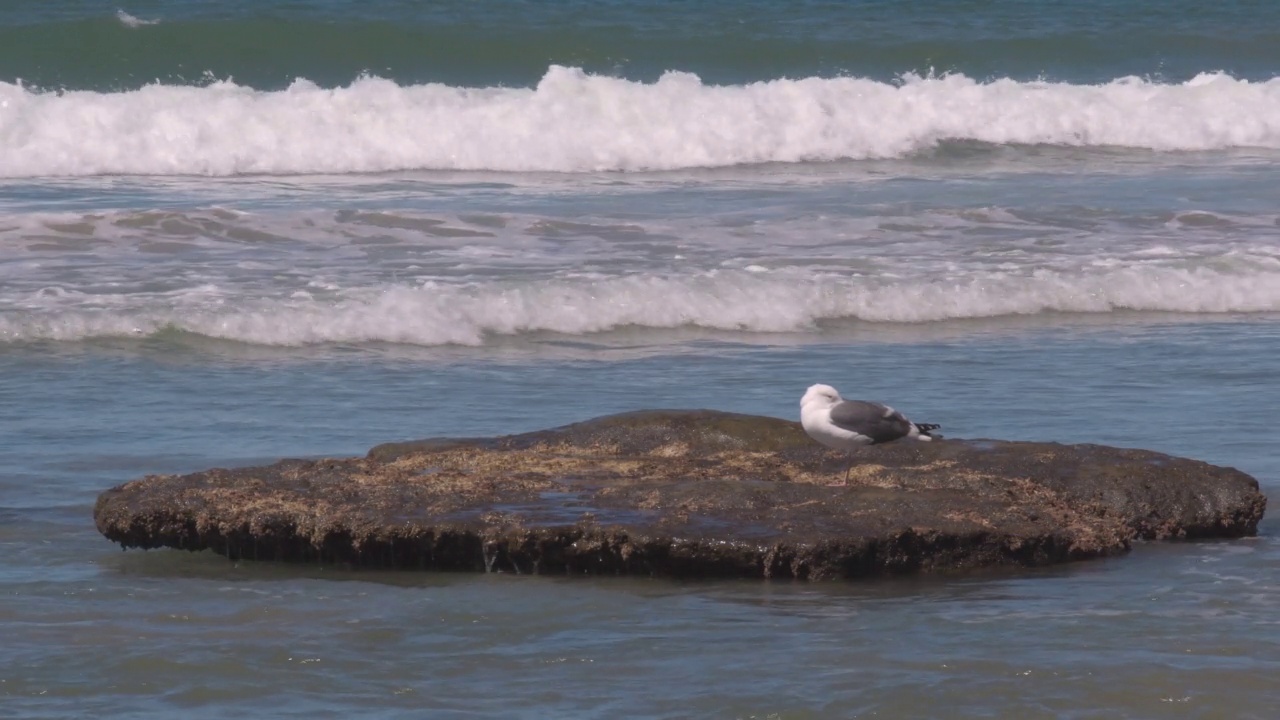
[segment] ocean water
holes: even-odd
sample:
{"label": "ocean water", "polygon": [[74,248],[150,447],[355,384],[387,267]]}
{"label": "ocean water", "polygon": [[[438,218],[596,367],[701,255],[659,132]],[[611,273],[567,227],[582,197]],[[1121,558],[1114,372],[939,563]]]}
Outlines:
{"label": "ocean water", "polygon": [[886,401],[949,435],[1139,446],[1244,469],[1275,499],[1280,462],[1280,4],[1257,2],[703,2],[252,2],[19,0],[0,7],[0,706],[3,717],[738,718],[1271,718],[1280,695],[1280,525],[1265,519],[1257,539],[1139,545],[1126,557],[1029,572],[862,583],[676,582],[662,579],[384,573],[246,562],[176,551],[122,552],[95,532],[91,506],[101,490],[146,474],[360,453],[381,442],[438,435],[505,435],[643,407],[697,407],[794,417],[805,386],[826,381],[851,396]]}

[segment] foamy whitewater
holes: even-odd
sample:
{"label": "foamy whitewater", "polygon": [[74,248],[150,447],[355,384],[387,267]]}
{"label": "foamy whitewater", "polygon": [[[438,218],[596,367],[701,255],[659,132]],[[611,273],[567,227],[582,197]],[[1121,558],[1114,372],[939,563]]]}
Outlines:
{"label": "foamy whitewater", "polygon": [[20,84],[0,83],[0,178],[115,174],[192,175],[363,173],[403,170],[632,171],[902,157],[933,148],[945,141],[1184,151],[1242,148],[1280,149],[1280,79],[1254,82],[1208,72],[1183,83],[1165,84],[1129,77],[1098,85],[972,79],[960,74],[932,77],[907,75],[892,83],[852,77],[768,81],[734,86],[707,86],[695,74],[672,71],[650,84],[587,74],[580,69],[552,66],[535,88],[407,86],[370,76],[341,88],[324,88],[300,78],[284,91],[263,92],[222,79],[203,86],[150,85],[127,93],[33,91]]}
{"label": "foamy whitewater", "polygon": [[849,213],[818,219],[783,217],[742,226],[727,217],[613,221],[583,217],[572,223],[525,215],[438,216],[413,213],[235,213],[230,211],[13,216],[14,227],[0,229],[3,242],[0,342],[149,336],[169,329],[261,345],[374,342],[481,345],[487,337],[546,331],[579,336],[624,328],[697,328],[755,333],[813,333],[826,322],[916,323],[1050,313],[1105,313],[1120,311],[1207,314],[1280,312],[1280,248],[1264,240],[1278,232],[1274,216],[1236,217],[1199,212],[1152,218],[1120,217],[1102,219],[1093,238],[1048,217],[1035,224],[1024,214],[990,208],[978,213],[937,212],[910,218]]}
{"label": "foamy whitewater", "polygon": [[765,333],[814,331],[823,320],[863,320],[873,322],[918,322],[1057,312],[1101,313],[1122,310],[1192,313],[1280,312],[1280,264],[1273,260],[1271,272],[1168,268],[1128,269],[1067,275],[1041,270],[1022,273],[990,272],[948,282],[861,280],[797,272],[777,272],[778,277],[761,277],[755,272],[715,271],[683,276],[638,275],[604,278],[570,278],[528,282],[399,285],[315,291],[301,288],[280,299],[239,298],[225,288],[208,284],[178,291],[149,292],[127,299],[45,287],[12,304],[19,311],[0,319],[0,339],[11,341],[50,339],[65,341],[114,336],[143,336],[169,329],[263,345],[377,341],[426,345],[452,344],[481,345],[486,336],[545,331],[577,335],[626,327],[677,328],[682,326]]}
{"label": "foamy whitewater", "polygon": [[1280,544],[1270,517],[1254,539],[1137,544],[1128,556],[1034,570],[819,584],[402,572],[229,560],[207,552],[119,550],[96,531],[93,505],[103,490],[148,475],[365,454],[375,444],[431,437],[495,437],[648,408],[703,408],[798,419],[796,399],[817,382],[943,426],[948,443],[993,438],[1145,448],[1241,469],[1274,498],[1280,472],[1274,433],[1280,386],[1280,3],[1101,0],[1070,2],[608,2],[161,0],[132,4],[14,0],[0,4],[0,708],[3,719],[272,717],[476,720],[563,718],[1273,718],[1280,703]]}

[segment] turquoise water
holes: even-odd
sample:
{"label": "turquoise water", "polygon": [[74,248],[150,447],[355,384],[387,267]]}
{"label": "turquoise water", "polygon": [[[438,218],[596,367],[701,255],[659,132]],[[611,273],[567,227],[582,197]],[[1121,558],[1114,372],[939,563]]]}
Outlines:
{"label": "turquoise water", "polygon": [[0,10],[0,598],[0,692],[6,717],[757,717],[1271,717],[1275,702],[1280,551],[1270,519],[1255,540],[1140,546],[1124,558],[1024,574],[860,584],[673,583],[665,580],[390,574],[246,563],[176,552],[119,552],[93,529],[91,504],[102,489],[147,474],[270,462],[280,457],[356,455],[381,442],[430,436],[509,434],[645,407],[701,407],[792,417],[806,385],[827,381],[850,396],[886,401],[954,436],[1099,443],[1149,448],[1242,468],[1274,495],[1280,464],[1273,450],[1280,364],[1280,25],[1272,4],[1006,3],[434,3],[155,3],[103,8],[91,2],[10,3]]}
{"label": "turquoise water", "polygon": [[908,72],[962,73],[972,77],[1102,82],[1128,75],[1182,82],[1204,71],[1223,71],[1243,79],[1272,79],[1280,36],[1280,10],[1265,2],[1231,2],[1212,5],[1182,1],[1157,4],[1095,0],[1063,7],[1053,2],[701,2],[563,2],[550,7],[527,2],[269,2],[136,2],[112,11],[95,2],[14,2],[0,10],[0,77],[17,77],[37,87],[116,90],[157,82],[186,84],[230,77],[259,89],[278,89],[301,77],[331,88],[368,73],[406,83],[438,82],[472,86],[535,84],[551,64],[578,68],[650,82],[666,70],[688,70],[713,83],[741,83],[765,79],[848,75],[886,80]]}

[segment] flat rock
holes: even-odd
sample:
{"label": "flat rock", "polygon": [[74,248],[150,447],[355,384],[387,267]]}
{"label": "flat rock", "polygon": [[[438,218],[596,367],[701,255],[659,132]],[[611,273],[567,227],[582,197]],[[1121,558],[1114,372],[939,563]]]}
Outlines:
{"label": "flat rock", "polygon": [[124,547],[210,549],[234,559],[343,563],[362,567],[513,572],[772,577],[820,579],[963,570],[994,566],[1036,566],[1124,553],[1133,540],[1252,536],[1266,506],[1256,480],[1240,471],[1148,451],[1100,446],[978,440],[905,441],[861,449],[855,454],[847,486],[839,486],[850,456],[819,447],[792,421],[710,411],[642,411],[597,419],[556,429],[496,438],[428,440],[377,446],[364,458],[281,461],[269,466],[144,477],[101,493],[94,512],[98,530]]}

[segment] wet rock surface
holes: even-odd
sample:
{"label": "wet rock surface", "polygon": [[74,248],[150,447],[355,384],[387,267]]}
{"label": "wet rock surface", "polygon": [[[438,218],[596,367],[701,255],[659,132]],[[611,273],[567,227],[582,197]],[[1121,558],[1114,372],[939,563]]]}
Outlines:
{"label": "wet rock surface", "polygon": [[1236,470],[1147,451],[1089,445],[988,441],[897,442],[856,452],[847,486],[830,486],[843,479],[849,456],[821,448],[790,420],[705,411],[645,411],[601,418],[561,428],[499,438],[430,440],[377,446],[364,459],[286,460],[264,467],[210,470],[183,476],[149,476],[103,492],[94,511],[99,531],[124,547],[210,549],[234,559],[340,563],[369,567],[516,572],[771,577],[821,579],[964,570],[992,566],[1036,566],[1122,553],[1134,539],[1236,537],[1254,534],[1266,506],[1256,480]]}

